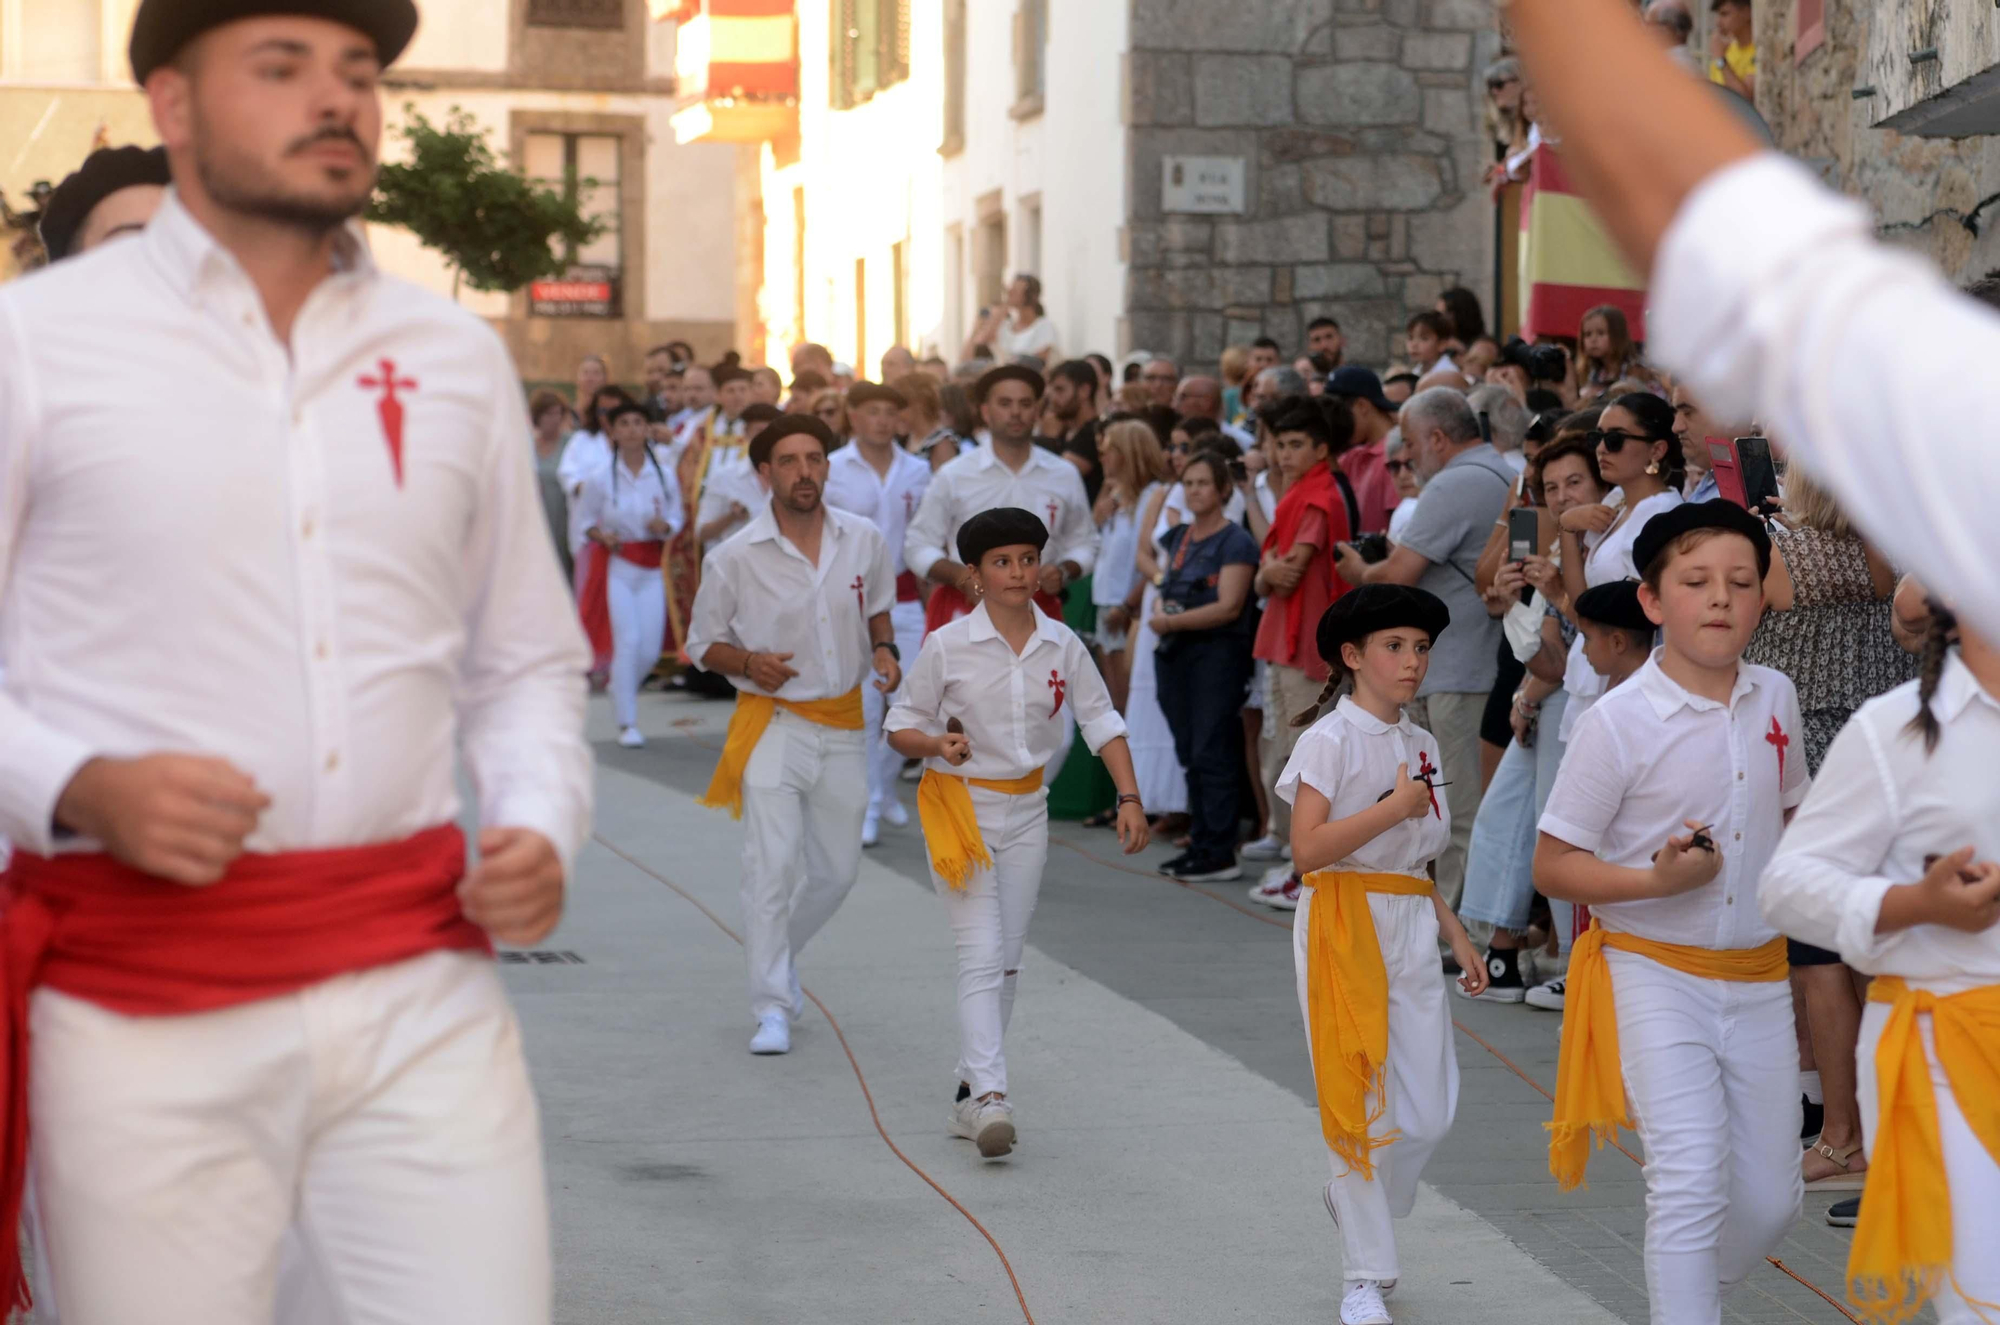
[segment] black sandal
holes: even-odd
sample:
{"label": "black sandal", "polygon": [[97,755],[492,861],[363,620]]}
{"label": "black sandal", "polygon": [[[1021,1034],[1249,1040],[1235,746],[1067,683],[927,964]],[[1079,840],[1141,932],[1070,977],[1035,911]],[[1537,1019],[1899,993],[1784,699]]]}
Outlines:
{"label": "black sandal", "polygon": [[1096,813],[1087,817],[1081,821],[1082,825],[1087,828],[1111,828],[1116,826],[1117,820],[1117,810],[1113,808]]}

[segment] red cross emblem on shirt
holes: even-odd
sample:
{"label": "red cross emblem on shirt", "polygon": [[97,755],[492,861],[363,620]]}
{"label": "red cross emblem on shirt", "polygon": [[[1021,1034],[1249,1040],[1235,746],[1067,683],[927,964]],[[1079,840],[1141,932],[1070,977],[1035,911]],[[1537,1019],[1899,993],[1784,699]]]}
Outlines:
{"label": "red cross emblem on shirt", "polygon": [[1064,701],[1066,690],[1066,683],[1056,670],[1052,670],[1048,684],[1050,689],[1054,692],[1054,705],[1051,710],[1049,717],[1054,718],[1060,710]]}
{"label": "red cross emblem on shirt", "polygon": [[1059,503],[1052,498],[1045,504],[1048,512],[1048,527],[1051,532],[1059,514]]}
{"label": "red cross emblem on shirt", "polygon": [[1777,756],[1780,788],[1783,787],[1786,750],[1790,743],[1790,738],[1784,731],[1777,718],[1773,715],[1770,730],[1763,738],[1776,749]]}
{"label": "red cross emblem on shirt", "polygon": [[907,522],[913,515],[916,499],[914,493],[906,491],[903,495],[903,503],[905,507],[905,516]]}
{"label": "red cross emblem on shirt", "polygon": [[863,616],[867,616],[864,592],[865,582],[863,576],[857,575],[851,587],[855,593],[858,608]]}
{"label": "red cross emblem on shirt", "polygon": [[1417,779],[1425,784],[1429,795],[1430,805],[1433,814],[1441,818],[1433,777],[1439,770],[1431,762],[1428,751],[1421,751],[1420,756],[1420,764]]}
{"label": "red cross emblem on shirt", "polygon": [[382,391],[377,410],[391,459],[393,471],[398,488],[403,485],[404,406],[397,394],[398,390],[412,391],[418,388],[417,381],[408,377],[398,378],[395,361],[385,358],[378,361],[379,376],[364,374],[358,378],[358,385],[366,389]]}

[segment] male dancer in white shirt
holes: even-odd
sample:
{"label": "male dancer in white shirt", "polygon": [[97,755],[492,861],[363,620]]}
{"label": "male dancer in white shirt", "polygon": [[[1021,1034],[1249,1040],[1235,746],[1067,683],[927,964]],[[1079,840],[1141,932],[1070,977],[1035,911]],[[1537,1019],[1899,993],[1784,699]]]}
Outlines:
{"label": "male dancer in white shirt", "polygon": [[[826,504],[871,519],[882,533],[896,571],[896,602],[891,614],[899,653],[913,659],[924,636],[924,606],[918,577],[906,567],[904,552],[905,533],[910,520],[929,487],[933,471],[927,462],[897,445],[896,436],[906,402],[901,394],[886,386],[864,382],[851,389],[846,399],[853,441],[830,457]],[[869,745],[869,802],[862,829],[862,846],[876,846],[881,820],[902,828],[910,818],[896,794],[901,759],[883,740],[882,724],[890,699],[868,686],[863,693]]]}
{"label": "male dancer in white shirt", "polygon": [[[0,1301],[22,1297],[14,1234],[31,1103],[36,1191],[52,1286],[67,1322],[268,1322],[285,1231],[295,1231],[353,1314],[391,1323],[467,1319],[541,1325],[551,1314],[547,1217],[536,1113],[514,1017],[487,956],[490,940],[536,942],[559,918],[567,861],[587,830],[591,764],[581,737],[583,653],[527,468],[516,372],[493,333],[446,301],[380,275],[350,221],[370,195],[381,119],[376,77],[415,31],[409,0],[242,0],[224,5],[143,0],[130,50],[173,168],[176,189],[144,232],[0,290],[0,731],[0,828],[21,847],[10,874],[5,1062],[6,1132],[0,1155]],[[461,753],[479,800],[481,864],[466,872],[453,753]],[[120,397],[102,386],[107,349],[121,365]]]}
{"label": "male dancer in white shirt", "polygon": [[790,1048],[790,1021],[804,1014],[804,1000],[795,965],[798,954],[838,908],[857,878],[867,786],[862,690],[891,693],[902,679],[890,616],[896,586],[887,547],[872,522],[823,504],[832,431],[812,416],[784,415],[750,443],[750,457],[772,494],[741,532],[707,555],[686,649],[706,670],[732,679],[738,701],[705,803],[745,819],[742,898],[752,1014],[759,1025],[749,1045],[753,1054],[783,1054]]}

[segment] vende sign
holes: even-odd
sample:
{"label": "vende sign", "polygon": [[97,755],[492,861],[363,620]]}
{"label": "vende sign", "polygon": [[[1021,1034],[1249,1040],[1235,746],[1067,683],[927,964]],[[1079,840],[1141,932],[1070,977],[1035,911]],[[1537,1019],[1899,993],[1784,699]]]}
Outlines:
{"label": "vende sign", "polygon": [[610,269],[575,267],[560,278],[531,282],[528,292],[531,315],[555,317],[620,317],[618,274]]}

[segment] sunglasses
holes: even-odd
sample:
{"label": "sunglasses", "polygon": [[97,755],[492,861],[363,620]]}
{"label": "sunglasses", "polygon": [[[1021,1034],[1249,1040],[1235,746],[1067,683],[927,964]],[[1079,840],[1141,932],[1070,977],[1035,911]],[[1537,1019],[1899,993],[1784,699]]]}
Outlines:
{"label": "sunglasses", "polygon": [[1384,463],[1385,471],[1392,474],[1408,471],[1411,467],[1410,462],[1399,460],[1391,460]]}
{"label": "sunglasses", "polygon": [[1610,454],[1618,454],[1628,442],[1638,442],[1645,444],[1671,439],[1626,432],[1618,429],[1592,430],[1584,435],[1584,440],[1594,448],[1600,447]]}

